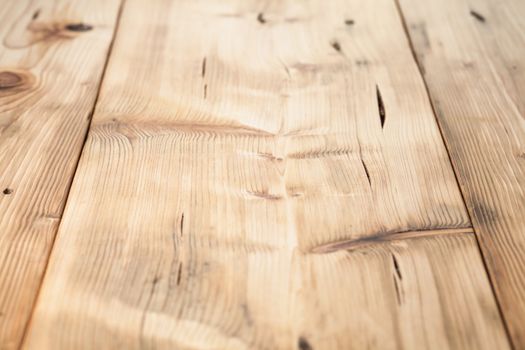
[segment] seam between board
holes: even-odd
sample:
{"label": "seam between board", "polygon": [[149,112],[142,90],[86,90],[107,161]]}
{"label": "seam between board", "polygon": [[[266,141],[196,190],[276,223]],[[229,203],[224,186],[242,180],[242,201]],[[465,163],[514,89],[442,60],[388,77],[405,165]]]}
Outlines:
{"label": "seam between board", "polygon": [[71,191],[78,169],[81,160],[85,150],[85,146],[90,132],[94,114],[97,106],[101,90],[115,42],[120,24],[120,21],[126,0],[121,0],[119,5],[111,39],[107,51],[101,74],[99,79],[98,86],[93,105],[88,115],[89,117],[80,152],[76,162],[75,167],[67,188],[67,193],[64,200],[64,205],[60,217],[60,221],[57,227],[51,243],[50,248],[40,282],[32,304],[30,314],[25,325],[19,342],[17,348],[22,349],[27,338],[28,331],[33,320],[34,314],[48,270],[50,260],[53,253],[58,234],[63,220],[63,216],[66,211]]}
{"label": "seam between board", "polygon": [[405,18],[399,2],[401,0],[393,0],[409,47],[415,64],[423,83],[428,101],[432,109],[432,112],[448,157],[450,166],[451,166],[462,201],[474,234],[476,243],[481,259],[498,311],[509,345],[511,349],[516,349],[512,339],[509,327],[495,288],[495,284],[487,264],[486,257],[480,243],[480,237],[475,228],[473,223],[472,216],[468,208],[464,193],[459,181],[458,175],[458,171],[455,166],[451,156],[449,147],[437,115],[435,106],[431,97],[429,88],[423,72],[422,63],[419,62]]}

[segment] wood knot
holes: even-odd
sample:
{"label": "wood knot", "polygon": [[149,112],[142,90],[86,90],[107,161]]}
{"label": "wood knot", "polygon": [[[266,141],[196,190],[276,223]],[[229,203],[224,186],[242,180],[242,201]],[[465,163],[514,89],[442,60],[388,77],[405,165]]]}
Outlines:
{"label": "wood knot", "polygon": [[30,73],[24,71],[8,70],[0,70],[0,93],[3,91],[8,91],[21,90],[28,86],[33,82],[34,78]]}
{"label": "wood knot", "polygon": [[2,193],[5,195],[10,195],[13,191],[13,190],[9,188],[5,188]]}
{"label": "wood knot", "polygon": [[83,32],[88,31],[93,29],[93,26],[88,24],[85,24],[81,22],[79,23],[66,24],[65,29],[76,32]]}
{"label": "wood knot", "polygon": [[23,83],[23,79],[16,73],[9,71],[4,71],[0,72],[0,89],[7,89],[15,87],[20,85]]}

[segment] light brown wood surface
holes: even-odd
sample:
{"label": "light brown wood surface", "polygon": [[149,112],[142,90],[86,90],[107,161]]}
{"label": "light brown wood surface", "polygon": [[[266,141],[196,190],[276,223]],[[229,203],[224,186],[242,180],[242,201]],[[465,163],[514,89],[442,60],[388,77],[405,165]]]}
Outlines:
{"label": "light brown wood surface", "polygon": [[435,0],[425,2],[401,0],[402,8],[436,111],[476,232],[514,344],[517,349],[525,349],[525,122],[525,2],[517,0],[499,2],[486,0],[475,1]]}
{"label": "light brown wood surface", "polygon": [[17,1],[1,1],[0,8],[0,349],[15,349],[21,341],[26,324],[31,314],[62,213],[69,188],[84,141],[117,16],[118,1]]}
{"label": "light brown wood surface", "polygon": [[24,347],[32,349],[103,349],[107,348],[224,349],[414,348],[503,349],[508,347],[506,335],[444,144],[394,3],[389,0],[324,2],[320,0],[267,2],[253,1],[153,1],[126,0],[90,132],[81,158]]}

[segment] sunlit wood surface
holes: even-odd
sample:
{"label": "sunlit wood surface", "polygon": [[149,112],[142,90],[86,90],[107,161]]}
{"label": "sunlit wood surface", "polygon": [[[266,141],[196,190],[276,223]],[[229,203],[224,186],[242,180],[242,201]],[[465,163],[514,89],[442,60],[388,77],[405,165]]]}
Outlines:
{"label": "sunlit wood surface", "polygon": [[80,0],[6,0],[0,8],[0,257],[0,349],[525,349],[525,5],[524,1],[464,0],[284,0],[280,1],[242,0]]}

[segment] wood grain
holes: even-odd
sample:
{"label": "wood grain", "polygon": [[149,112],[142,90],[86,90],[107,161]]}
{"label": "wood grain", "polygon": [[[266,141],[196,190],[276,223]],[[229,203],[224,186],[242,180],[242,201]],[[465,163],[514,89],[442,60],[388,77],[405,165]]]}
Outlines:
{"label": "wood grain", "polygon": [[18,1],[3,1],[0,7],[0,349],[17,349],[32,310],[62,213],[68,191],[84,140],[109,45],[111,40],[119,1]]}
{"label": "wood grain", "polygon": [[[361,348],[383,345],[387,348],[432,346],[434,335],[445,348],[506,348],[507,341],[468,219],[428,98],[393,2],[385,0],[363,1],[284,1],[265,3],[258,1],[126,1],[120,25],[94,117],[25,344],[30,349],[92,348],[263,349]],[[368,239],[371,245],[349,252],[334,244]],[[403,281],[397,281],[392,254],[398,259]],[[412,239],[390,242],[383,237],[405,235]],[[395,284],[407,299],[406,304],[398,302]],[[442,238],[426,235],[427,230],[444,233]]]}
{"label": "wood grain", "polygon": [[372,245],[357,250],[308,255],[301,263],[302,289],[300,295],[302,308],[295,318],[301,322],[302,338],[307,340],[313,349],[509,349],[504,329],[489,286],[474,235],[445,234],[390,242]]}
{"label": "wood grain", "polygon": [[478,235],[485,260],[513,340],[516,348],[525,348],[525,118],[525,24],[523,20],[525,5],[524,1],[506,1],[501,3],[487,0],[475,1],[428,1],[424,6],[418,1],[402,0],[401,4],[421,67],[425,74],[433,103],[476,231]]}

